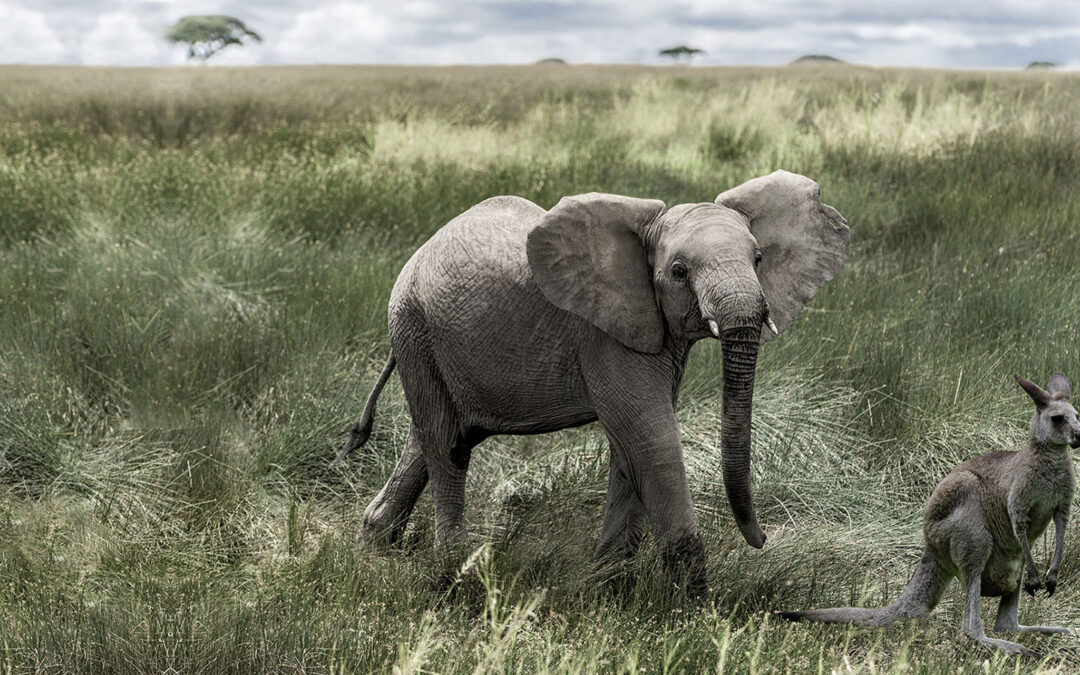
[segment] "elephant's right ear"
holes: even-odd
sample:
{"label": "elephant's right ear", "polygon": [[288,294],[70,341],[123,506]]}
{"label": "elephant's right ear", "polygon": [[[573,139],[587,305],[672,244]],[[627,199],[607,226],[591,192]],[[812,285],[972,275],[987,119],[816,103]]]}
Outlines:
{"label": "elephant's right ear", "polygon": [[527,236],[527,254],[529,265],[540,289],[547,299],[559,308],[584,318],[628,347],[641,352],[656,353],[660,351],[664,335],[663,321],[655,298],[647,251],[642,239],[644,228],[655,220],[665,209],[664,202],[598,193],[563,198]]}
{"label": "elephant's right ear", "polygon": [[821,288],[840,272],[848,256],[850,232],[845,219],[832,207],[821,202],[819,185],[807,177],[781,170],[746,182],[719,195],[715,203],[738,211],[747,217],[751,233],[762,250],[762,260],[756,271],[774,323],[769,330],[762,329],[762,342],[766,342],[787,327]]}

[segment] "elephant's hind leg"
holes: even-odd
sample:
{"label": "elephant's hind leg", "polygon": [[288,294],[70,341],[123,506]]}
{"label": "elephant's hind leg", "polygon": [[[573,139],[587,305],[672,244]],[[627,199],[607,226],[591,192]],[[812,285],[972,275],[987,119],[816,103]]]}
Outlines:
{"label": "elephant's hind leg", "polygon": [[425,445],[425,460],[430,469],[436,524],[436,543],[459,543],[465,540],[466,530],[464,515],[466,484],[466,475],[473,445],[457,439],[448,444],[429,439],[421,442]]}
{"label": "elephant's hind leg", "polygon": [[611,454],[609,472],[609,485],[606,502],[604,520],[594,558],[599,563],[615,562],[629,558],[635,555],[641,543],[647,523],[647,517],[643,506],[621,462],[621,454],[613,450]]}
{"label": "elephant's hind leg", "polygon": [[464,516],[466,476],[472,448],[484,437],[479,433],[464,435],[457,411],[439,371],[430,355],[420,351],[410,353],[400,350],[408,356],[398,358],[399,371],[413,423],[410,434],[419,448],[431,487],[435,511],[435,538],[437,543],[451,543],[464,540],[466,532]]}
{"label": "elephant's hind leg", "polygon": [[359,538],[360,542],[378,547],[395,544],[399,541],[414,507],[428,481],[428,474],[415,427],[410,427],[404,450],[386,484],[365,510]]}
{"label": "elephant's hind leg", "polygon": [[628,563],[637,552],[642,540],[647,523],[647,515],[631,481],[619,461],[620,455],[613,451],[610,461],[609,481],[604,520],[594,557],[594,561],[601,579],[618,594],[624,594],[633,588],[634,580],[633,569]]}

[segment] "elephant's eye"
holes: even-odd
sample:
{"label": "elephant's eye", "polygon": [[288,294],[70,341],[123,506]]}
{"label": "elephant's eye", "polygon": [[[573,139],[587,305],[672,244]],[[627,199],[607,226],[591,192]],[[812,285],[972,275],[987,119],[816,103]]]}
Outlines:
{"label": "elephant's eye", "polygon": [[755,250],[754,255],[754,266],[757,267],[761,262],[762,258],[762,254],[760,250]]}
{"label": "elephant's eye", "polygon": [[672,278],[677,281],[685,281],[688,275],[688,269],[684,263],[676,261],[671,265],[670,273]]}

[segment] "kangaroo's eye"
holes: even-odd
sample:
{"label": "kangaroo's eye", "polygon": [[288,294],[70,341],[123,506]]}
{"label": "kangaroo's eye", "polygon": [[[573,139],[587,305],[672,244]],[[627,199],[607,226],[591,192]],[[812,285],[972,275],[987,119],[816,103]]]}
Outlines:
{"label": "kangaroo's eye", "polygon": [[1059,425],[1063,423],[1065,418],[1064,415],[1052,415],[1051,418],[1051,422],[1055,425]]}
{"label": "kangaroo's eye", "polygon": [[759,265],[762,259],[762,254],[760,250],[755,250],[754,255],[754,263],[755,269]]}
{"label": "kangaroo's eye", "polygon": [[672,278],[677,281],[685,281],[688,275],[688,269],[684,263],[677,261],[671,265],[670,272]]}

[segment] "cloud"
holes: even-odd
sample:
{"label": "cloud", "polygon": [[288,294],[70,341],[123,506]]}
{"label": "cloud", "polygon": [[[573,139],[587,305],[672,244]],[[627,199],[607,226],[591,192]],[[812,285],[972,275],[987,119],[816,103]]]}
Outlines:
{"label": "cloud", "polygon": [[63,59],[65,52],[64,44],[50,27],[43,12],[27,10],[17,6],[8,4],[0,4],[0,63],[54,63]]}
{"label": "cloud", "polygon": [[227,48],[210,63],[525,63],[555,55],[573,62],[622,62],[661,63],[657,50],[684,43],[707,51],[698,64],[781,64],[806,53],[826,53],[854,62],[874,65],[984,67],[1020,67],[1035,59],[1069,62],[1080,60],[1080,3],[1064,0],[757,0],[753,3],[731,0],[525,0],[499,2],[488,0],[207,0],[27,0],[21,4],[0,0],[0,61],[111,63],[123,65],[182,62],[183,51],[164,46],[160,31],[184,14],[227,14],[239,17],[264,36],[264,44]]}
{"label": "cloud", "polygon": [[[390,45],[390,22],[387,11],[380,12],[368,4],[339,2],[296,14],[294,25],[282,34],[276,45],[275,52],[283,61],[305,63],[372,63],[386,60],[383,53]],[[389,10],[388,3],[379,9]]]}
{"label": "cloud", "polygon": [[160,35],[152,33],[141,25],[134,14],[129,13],[114,12],[99,15],[93,27],[82,40],[79,51],[82,63],[98,65],[120,64],[134,66],[159,64],[169,58],[169,48]]}

